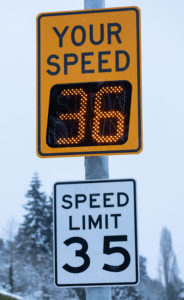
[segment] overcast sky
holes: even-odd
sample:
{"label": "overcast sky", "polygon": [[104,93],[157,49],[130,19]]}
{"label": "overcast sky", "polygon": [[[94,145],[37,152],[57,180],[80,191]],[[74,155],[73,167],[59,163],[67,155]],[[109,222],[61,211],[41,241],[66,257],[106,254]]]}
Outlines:
{"label": "overcast sky", "polygon": [[[184,20],[183,16],[184,6],[184,0],[138,0],[132,1],[106,0],[106,7],[138,6],[141,10],[142,56],[143,125],[143,140],[144,148],[142,153],[138,155],[109,156],[110,178],[133,178],[137,180],[138,198],[138,220],[139,252],[148,259],[148,273],[153,277],[157,276],[160,231],[165,226],[171,231],[174,249],[177,256],[181,276],[184,280],[184,261],[183,257],[184,249],[184,219],[183,170],[184,128],[183,124],[184,116],[184,94],[183,90],[184,72]],[[84,158],[52,158],[42,159],[37,157],[36,152],[36,15],[42,12],[47,12],[83,9],[83,0],[74,1],[54,0],[25,1],[21,0],[7,0],[1,2],[0,35],[0,76],[1,90],[0,113],[1,161],[0,165],[1,179],[0,224],[0,236],[5,236],[4,231],[9,221],[13,218],[20,222],[23,212],[22,206],[25,202],[25,195],[34,172],[38,172],[43,184],[43,190],[50,194],[54,183],[58,181],[84,180]]]}

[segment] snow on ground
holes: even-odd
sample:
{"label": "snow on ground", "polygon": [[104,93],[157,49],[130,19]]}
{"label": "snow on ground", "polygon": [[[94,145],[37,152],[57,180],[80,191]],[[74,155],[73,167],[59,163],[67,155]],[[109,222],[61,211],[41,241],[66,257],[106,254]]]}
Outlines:
{"label": "snow on ground", "polygon": [[0,290],[0,295],[3,294],[1,295],[8,296],[14,298],[18,300],[22,300],[24,299],[14,294],[10,293],[8,293],[8,292],[4,290]]}

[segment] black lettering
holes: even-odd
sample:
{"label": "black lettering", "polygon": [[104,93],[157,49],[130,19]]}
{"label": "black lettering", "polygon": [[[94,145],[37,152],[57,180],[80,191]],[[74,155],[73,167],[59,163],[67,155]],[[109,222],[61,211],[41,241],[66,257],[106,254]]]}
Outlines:
{"label": "black lettering", "polygon": [[69,204],[69,206],[62,205],[60,206],[66,209],[70,209],[72,206],[72,201],[66,199],[66,198],[70,198],[71,200],[72,196],[70,195],[65,195],[62,197],[62,201]]}
{"label": "black lettering", "polygon": [[107,204],[107,202],[112,201],[110,200],[112,199],[107,196],[112,196],[115,194],[113,193],[104,193],[103,197],[104,207],[114,207],[114,204]]}
{"label": "black lettering", "polygon": [[[129,200],[129,198],[127,194],[126,193],[118,192],[117,195],[117,205],[118,207],[122,207],[128,204]],[[121,196],[124,196],[122,197],[124,202],[122,204],[121,200]]]}
{"label": "black lettering", "polygon": [[88,255],[87,256],[88,245],[87,241],[84,239],[80,237],[73,237],[64,241],[64,244],[67,246],[69,246],[74,243],[80,244],[82,246],[80,250],[76,250],[75,252],[75,256],[83,259],[83,264],[77,267],[70,266],[69,264],[65,264],[63,267],[65,270],[71,273],[80,273],[85,271],[90,265],[90,259]]}
{"label": "black lettering", "polygon": [[123,271],[129,266],[130,262],[130,255],[128,251],[125,248],[116,246],[114,247],[111,246],[111,243],[114,242],[120,242],[127,241],[127,236],[125,235],[121,236],[104,236],[104,246],[103,253],[107,255],[110,255],[116,253],[122,254],[123,258],[123,263],[120,265],[114,265],[104,264],[103,269],[110,272],[119,272]]}
{"label": "black lettering", "polygon": [[[125,51],[124,50],[120,50],[115,52],[116,60],[116,69],[117,73],[119,71],[125,71],[129,66],[130,62],[130,58],[129,54]],[[120,67],[120,54],[124,55],[126,58],[126,62],[124,66],[122,67]]]}
{"label": "black lettering", "polygon": [[[100,196],[100,194],[98,193],[94,194],[89,194],[90,198],[90,208],[100,208],[100,205],[96,205],[92,203],[97,201],[96,196]],[[94,197],[96,198],[93,198]]]}
{"label": "black lettering", "polygon": [[122,28],[120,24],[118,23],[109,23],[107,24],[108,28],[108,44],[111,44],[112,40],[111,38],[113,34],[115,36],[118,43],[122,43],[121,38],[120,40],[119,33],[120,33]]}
{"label": "black lettering", "polygon": [[90,214],[88,217],[89,223],[89,229],[92,229],[92,224],[95,229],[99,224],[99,229],[102,229],[102,215],[99,215],[96,220],[95,222],[93,218]]}
{"label": "black lettering", "polygon": [[47,72],[49,75],[57,75],[60,71],[60,65],[55,62],[52,61],[52,59],[59,59],[59,58],[58,56],[53,54],[54,55],[50,55],[47,60],[48,65],[50,65],[56,67],[56,70],[54,71],[52,71],[48,69]]}
{"label": "black lettering", "polygon": [[111,51],[101,51],[103,52],[99,52],[98,55],[98,64],[99,72],[110,72],[113,70],[110,68],[106,68],[106,69],[102,67],[102,64],[107,63],[108,63],[108,60],[106,59],[102,59],[103,55],[110,55],[111,53]]}
{"label": "black lettering", "polygon": [[118,228],[118,217],[121,217],[121,214],[111,214],[111,217],[114,217],[114,228]]}
{"label": "black lettering", "polygon": [[105,214],[105,228],[108,229],[108,216],[109,215]]}
{"label": "black lettering", "polygon": [[72,224],[72,216],[69,216],[69,230],[80,230],[80,227],[73,227]]}
{"label": "black lettering", "polygon": [[[75,46],[79,46],[83,45],[86,39],[86,33],[84,27],[80,25],[75,26],[72,30],[71,35],[72,42]],[[82,34],[82,37],[80,42],[76,41],[75,34],[77,30],[80,30]]]}
{"label": "black lettering", "polygon": [[92,56],[95,54],[92,52],[85,52],[87,53],[82,53],[81,56],[81,65],[82,73],[93,73],[95,72],[94,69],[90,69],[86,70],[85,67],[85,65],[87,65],[91,64],[91,61],[90,60],[86,60],[86,56]]}
{"label": "black lettering", "polygon": [[85,230],[86,228],[85,215],[82,215],[82,229]]}
{"label": "black lettering", "polygon": [[[78,58],[76,54],[72,53],[68,54],[64,54],[64,74],[67,75],[68,73],[68,66],[70,65],[74,65],[78,62]],[[69,57],[70,58],[74,59],[71,61],[69,61]]]}
{"label": "black lettering", "polygon": [[100,24],[100,37],[98,41],[95,41],[94,38],[94,30],[93,25],[90,25],[89,30],[90,28],[90,40],[92,44],[97,45],[101,44],[103,42],[104,38],[104,24]]}
{"label": "black lettering", "polygon": [[59,33],[58,29],[55,27],[53,27],[53,29],[56,34],[59,38],[59,47],[63,47],[63,37],[68,29],[69,27],[70,26],[65,26],[64,30],[61,32],[63,33]]}
{"label": "black lettering", "polygon": [[85,196],[87,195],[81,194],[76,194],[75,197],[75,206],[78,210],[79,205],[77,204],[85,202],[87,197]]}

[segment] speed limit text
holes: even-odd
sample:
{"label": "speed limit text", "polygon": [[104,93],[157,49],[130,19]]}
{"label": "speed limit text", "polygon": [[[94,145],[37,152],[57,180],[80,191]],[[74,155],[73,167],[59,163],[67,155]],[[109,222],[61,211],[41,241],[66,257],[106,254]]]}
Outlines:
{"label": "speed limit text", "polygon": [[78,194],[73,195],[69,194],[63,195],[61,201],[62,201],[61,208],[68,210],[72,209],[76,209],[76,213],[81,208],[87,205],[89,209],[94,209],[93,212],[95,212],[95,210],[103,207],[109,209],[110,213],[100,214],[90,214],[86,215],[82,214],[80,217],[74,214],[69,215],[68,222],[68,230],[85,230],[102,229],[106,229],[113,228],[117,229],[119,224],[119,220],[121,219],[122,215],[121,213],[111,213],[111,209],[115,207],[119,208],[127,205],[129,201],[129,198],[127,194],[122,192],[118,192],[116,193],[100,193]]}

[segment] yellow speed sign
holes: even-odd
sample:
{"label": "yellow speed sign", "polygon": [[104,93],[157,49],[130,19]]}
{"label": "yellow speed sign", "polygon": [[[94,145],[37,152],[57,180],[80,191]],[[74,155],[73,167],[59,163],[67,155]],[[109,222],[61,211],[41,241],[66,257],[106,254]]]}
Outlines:
{"label": "yellow speed sign", "polygon": [[142,137],[141,98],[141,73],[140,50],[140,13],[137,7],[75,11],[40,14],[37,18],[37,154],[41,157],[76,156],[123,154],[139,153],[142,149]]}

